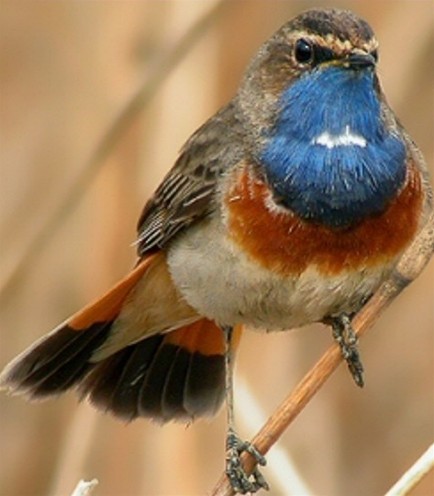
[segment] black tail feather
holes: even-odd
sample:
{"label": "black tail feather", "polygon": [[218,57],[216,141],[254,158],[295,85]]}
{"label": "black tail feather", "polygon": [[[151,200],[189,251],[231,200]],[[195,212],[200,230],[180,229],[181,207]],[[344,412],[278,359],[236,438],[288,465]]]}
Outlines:
{"label": "black tail feather", "polygon": [[184,393],[187,377],[189,367],[192,356],[192,354],[177,346],[176,351],[176,355],[167,374],[165,383],[161,395],[161,406],[162,416],[165,418],[182,418],[188,417],[188,411],[184,406]]}
{"label": "black tail feather", "polygon": [[162,344],[155,355],[144,378],[140,392],[139,399],[139,415],[154,418],[160,418],[165,421],[162,408],[163,395],[165,383],[171,367],[176,361],[176,354],[178,348],[172,345]]}
{"label": "black tail feather", "polygon": [[163,339],[162,335],[156,335],[125,348],[97,364],[93,370],[79,387],[80,393],[88,398],[91,403],[102,410],[109,412],[127,421],[132,420],[139,416],[138,407],[138,397],[143,383],[143,379],[154,356]]}
{"label": "black tail feather", "polygon": [[82,398],[88,398],[90,402],[100,409],[128,421],[141,416],[164,422],[175,420],[189,421],[199,416],[214,414],[222,403],[224,395],[224,360],[222,355],[202,355],[166,341],[166,335],[155,335],[127,347],[99,362],[91,361],[92,354],[107,338],[112,322],[95,323],[85,330],[77,331],[65,325],[44,338],[17,358],[5,369],[0,378],[0,386],[6,387],[17,393],[24,393],[31,399],[40,399],[61,393],[76,386]]}
{"label": "black tail feather", "polygon": [[164,335],[156,335],[126,348],[97,364],[79,387],[82,397],[86,396],[93,405],[124,420],[130,421],[138,417],[145,417],[164,422],[173,420],[190,421],[196,417],[215,414],[224,399],[224,358],[220,355],[207,356],[196,353],[192,353],[180,347],[165,342]]}
{"label": "black tail feather", "polygon": [[57,329],[52,333],[41,340],[15,359],[3,372],[0,378],[0,385],[6,387],[18,393],[24,393],[32,399],[37,399],[52,395],[60,394],[79,382],[89,371],[93,365],[88,361],[95,349],[105,340],[112,322],[104,323],[96,323],[84,331],[77,331],[65,325]]}
{"label": "black tail feather", "polygon": [[188,373],[185,381],[184,396],[184,408],[189,412],[194,412],[196,416],[211,415],[216,413],[223,401],[225,393],[225,368],[223,355],[203,355],[197,352],[191,355]]}

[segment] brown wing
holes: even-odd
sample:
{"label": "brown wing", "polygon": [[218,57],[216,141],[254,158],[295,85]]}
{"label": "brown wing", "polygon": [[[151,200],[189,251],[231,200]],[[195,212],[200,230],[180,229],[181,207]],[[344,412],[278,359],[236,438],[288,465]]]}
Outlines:
{"label": "brown wing", "polygon": [[148,252],[164,247],[171,238],[185,227],[211,213],[215,207],[214,199],[217,181],[225,169],[236,163],[241,157],[242,150],[241,141],[241,126],[235,115],[234,105],[230,103],[198,129],[184,146],[178,159],[152,197],[145,206],[138,223],[138,255],[142,256]]}

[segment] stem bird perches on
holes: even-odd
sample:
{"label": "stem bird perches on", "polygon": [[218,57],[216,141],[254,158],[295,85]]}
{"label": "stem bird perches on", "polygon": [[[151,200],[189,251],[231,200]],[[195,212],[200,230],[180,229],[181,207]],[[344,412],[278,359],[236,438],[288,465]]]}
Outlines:
{"label": "stem bird perches on", "polygon": [[[386,308],[401,292],[405,287],[417,278],[429,261],[434,251],[434,213],[432,213],[428,221],[417,237],[401,258],[389,279],[385,281],[362,309],[357,313],[352,322],[353,327],[358,337],[362,336],[375,322]],[[253,438],[251,442],[263,456],[267,453],[297,416],[336,369],[343,359],[339,347],[334,343],[324,354],[321,358],[271,416],[262,428]],[[212,496],[229,496],[235,494],[225,474],[223,474],[212,491]],[[242,458],[246,471],[251,472],[255,466],[254,458],[245,453]]]}

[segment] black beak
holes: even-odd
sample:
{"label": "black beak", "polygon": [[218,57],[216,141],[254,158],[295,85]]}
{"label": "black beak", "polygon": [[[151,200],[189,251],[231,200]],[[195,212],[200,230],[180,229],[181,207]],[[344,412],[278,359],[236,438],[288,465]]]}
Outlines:
{"label": "black beak", "polygon": [[366,53],[352,53],[347,57],[346,62],[348,65],[348,67],[357,70],[366,68],[371,67],[375,67],[376,61],[373,55]]}

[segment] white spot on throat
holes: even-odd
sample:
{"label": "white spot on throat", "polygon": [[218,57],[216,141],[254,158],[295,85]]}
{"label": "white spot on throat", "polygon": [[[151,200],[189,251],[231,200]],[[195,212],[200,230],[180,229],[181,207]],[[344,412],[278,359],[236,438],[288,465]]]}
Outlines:
{"label": "white spot on throat", "polygon": [[324,146],[330,149],[341,146],[358,146],[363,148],[366,147],[367,143],[366,139],[362,135],[355,133],[351,131],[349,126],[347,124],[343,133],[337,135],[333,135],[325,131],[316,137],[312,139],[311,143],[314,144]]}

